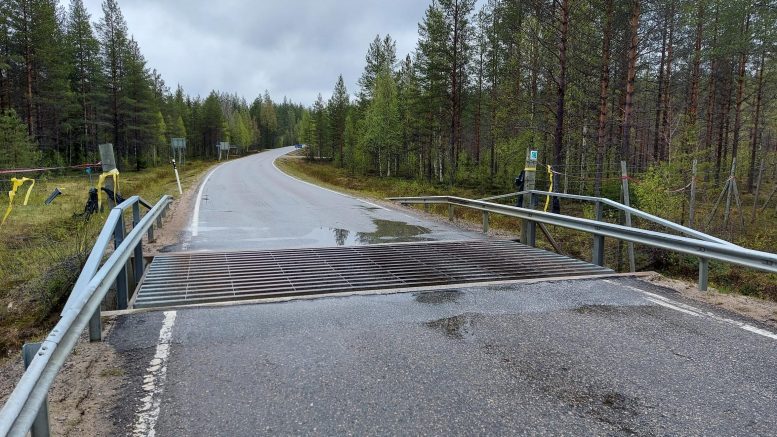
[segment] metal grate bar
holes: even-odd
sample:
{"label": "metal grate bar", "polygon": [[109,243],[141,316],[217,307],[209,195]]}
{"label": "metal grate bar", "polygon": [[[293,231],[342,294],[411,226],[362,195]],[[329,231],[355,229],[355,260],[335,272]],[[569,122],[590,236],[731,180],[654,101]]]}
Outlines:
{"label": "metal grate bar", "polygon": [[611,273],[609,269],[507,240],[476,240],[468,241],[408,243],[342,247],[228,252],[196,252],[159,255],[151,263],[135,301],[135,307],[152,307],[312,294],[318,294],[461,284],[563,276],[574,276]]}

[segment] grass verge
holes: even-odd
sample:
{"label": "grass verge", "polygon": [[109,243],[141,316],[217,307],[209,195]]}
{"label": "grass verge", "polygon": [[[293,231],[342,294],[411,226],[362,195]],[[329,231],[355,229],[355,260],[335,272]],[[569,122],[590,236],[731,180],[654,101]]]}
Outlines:
{"label": "grass verge", "polygon": [[[23,205],[26,184],[17,194],[11,214],[0,230],[0,352],[17,353],[22,343],[43,336],[58,318],[58,313],[71,290],[90,251],[95,238],[102,228],[108,211],[95,214],[87,220],[82,216],[91,184],[87,174],[70,173],[57,175],[45,175],[37,179],[27,206]],[[118,180],[122,196],[139,195],[150,202],[155,202],[164,194],[178,195],[174,174],[169,167],[158,167],[137,172],[123,172]],[[183,188],[196,184],[201,174],[213,164],[194,161],[179,170]],[[44,201],[56,187],[63,193],[51,205],[44,205]],[[0,207],[4,213],[9,199],[3,195]]]}

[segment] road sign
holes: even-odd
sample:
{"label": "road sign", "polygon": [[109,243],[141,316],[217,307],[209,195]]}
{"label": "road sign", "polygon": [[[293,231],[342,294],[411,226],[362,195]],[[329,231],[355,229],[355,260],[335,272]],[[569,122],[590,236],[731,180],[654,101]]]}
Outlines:
{"label": "road sign", "polygon": [[538,151],[536,150],[531,150],[530,153],[530,160],[536,161],[537,159],[538,161]]}

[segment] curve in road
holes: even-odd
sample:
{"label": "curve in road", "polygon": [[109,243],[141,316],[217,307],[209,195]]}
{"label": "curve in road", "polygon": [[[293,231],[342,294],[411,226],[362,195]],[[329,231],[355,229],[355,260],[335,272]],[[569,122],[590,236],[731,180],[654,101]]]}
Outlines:
{"label": "curve in road", "polygon": [[460,230],[453,227],[418,218],[357,198],[320,187],[297,179],[279,170],[274,163],[277,158],[293,151],[293,146],[271,150],[222,164],[207,175],[199,190],[189,234],[183,247],[188,250],[241,250],[352,245],[398,242],[442,240],[456,240],[480,238],[479,234]]}

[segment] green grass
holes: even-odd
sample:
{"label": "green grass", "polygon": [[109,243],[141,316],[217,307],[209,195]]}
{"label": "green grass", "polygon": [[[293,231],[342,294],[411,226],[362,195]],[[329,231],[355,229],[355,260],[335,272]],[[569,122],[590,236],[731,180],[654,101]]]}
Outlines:
{"label": "green grass", "polygon": [[[349,174],[346,170],[337,168],[330,163],[287,158],[276,161],[280,168],[299,178],[354,195],[379,199],[391,197],[426,195],[453,195],[468,198],[480,198],[495,194],[471,188],[450,187],[446,184],[436,184],[423,181]],[[710,265],[710,285],[725,293],[737,293],[777,301],[777,275],[712,261]],[[653,270],[677,278],[693,282],[697,280],[698,266],[696,258],[650,247],[635,245],[636,266],[638,271]],[[733,236],[733,241],[745,247],[772,252],[777,245],[777,214],[771,209],[758,216],[754,224],[749,224]],[[549,232],[560,245],[564,254],[584,260],[591,260],[592,239],[590,235],[564,228],[549,226]],[[617,259],[620,252],[622,270],[627,267],[625,244],[620,245],[613,239],[606,239],[606,263],[609,268],[617,268]],[[491,228],[516,236],[520,235],[520,220],[492,214],[490,221]],[[563,213],[593,219],[592,205],[564,202],[562,206]],[[479,211],[456,208],[456,219],[480,225],[483,216]],[[698,221],[706,223],[705,212],[712,210],[712,205],[700,204]],[[753,200],[751,195],[743,196],[743,209],[749,217]],[[553,250],[538,228],[537,233],[537,246]],[[447,216],[447,206],[437,205],[430,211],[442,216]],[[677,221],[681,218],[681,211],[665,211],[678,217],[665,217]],[[718,236],[730,238],[723,230],[713,229]],[[605,220],[616,223],[618,217],[611,213]],[[635,219],[634,224],[649,228],[650,224]]]}
{"label": "green grass", "polygon": [[[71,290],[96,236],[102,228],[107,212],[95,214],[87,222],[82,215],[91,185],[88,176],[84,172],[58,175],[46,175],[37,179],[27,206],[23,205],[27,184],[18,191],[11,214],[0,230],[0,350],[14,353],[22,342],[43,335],[57,318],[58,311]],[[125,198],[136,194],[153,203],[165,194],[178,195],[174,174],[170,167],[158,167],[138,172],[123,172],[119,179],[120,192]],[[180,170],[183,189],[191,186],[212,163],[193,161]],[[43,205],[44,201],[56,187],[63,192],[50,206]],[[8,198],[5,194],[0,199],[0,210],[4,213],[8,205]],[[93,174],[93,182],[97,183],[97,177]]]}

